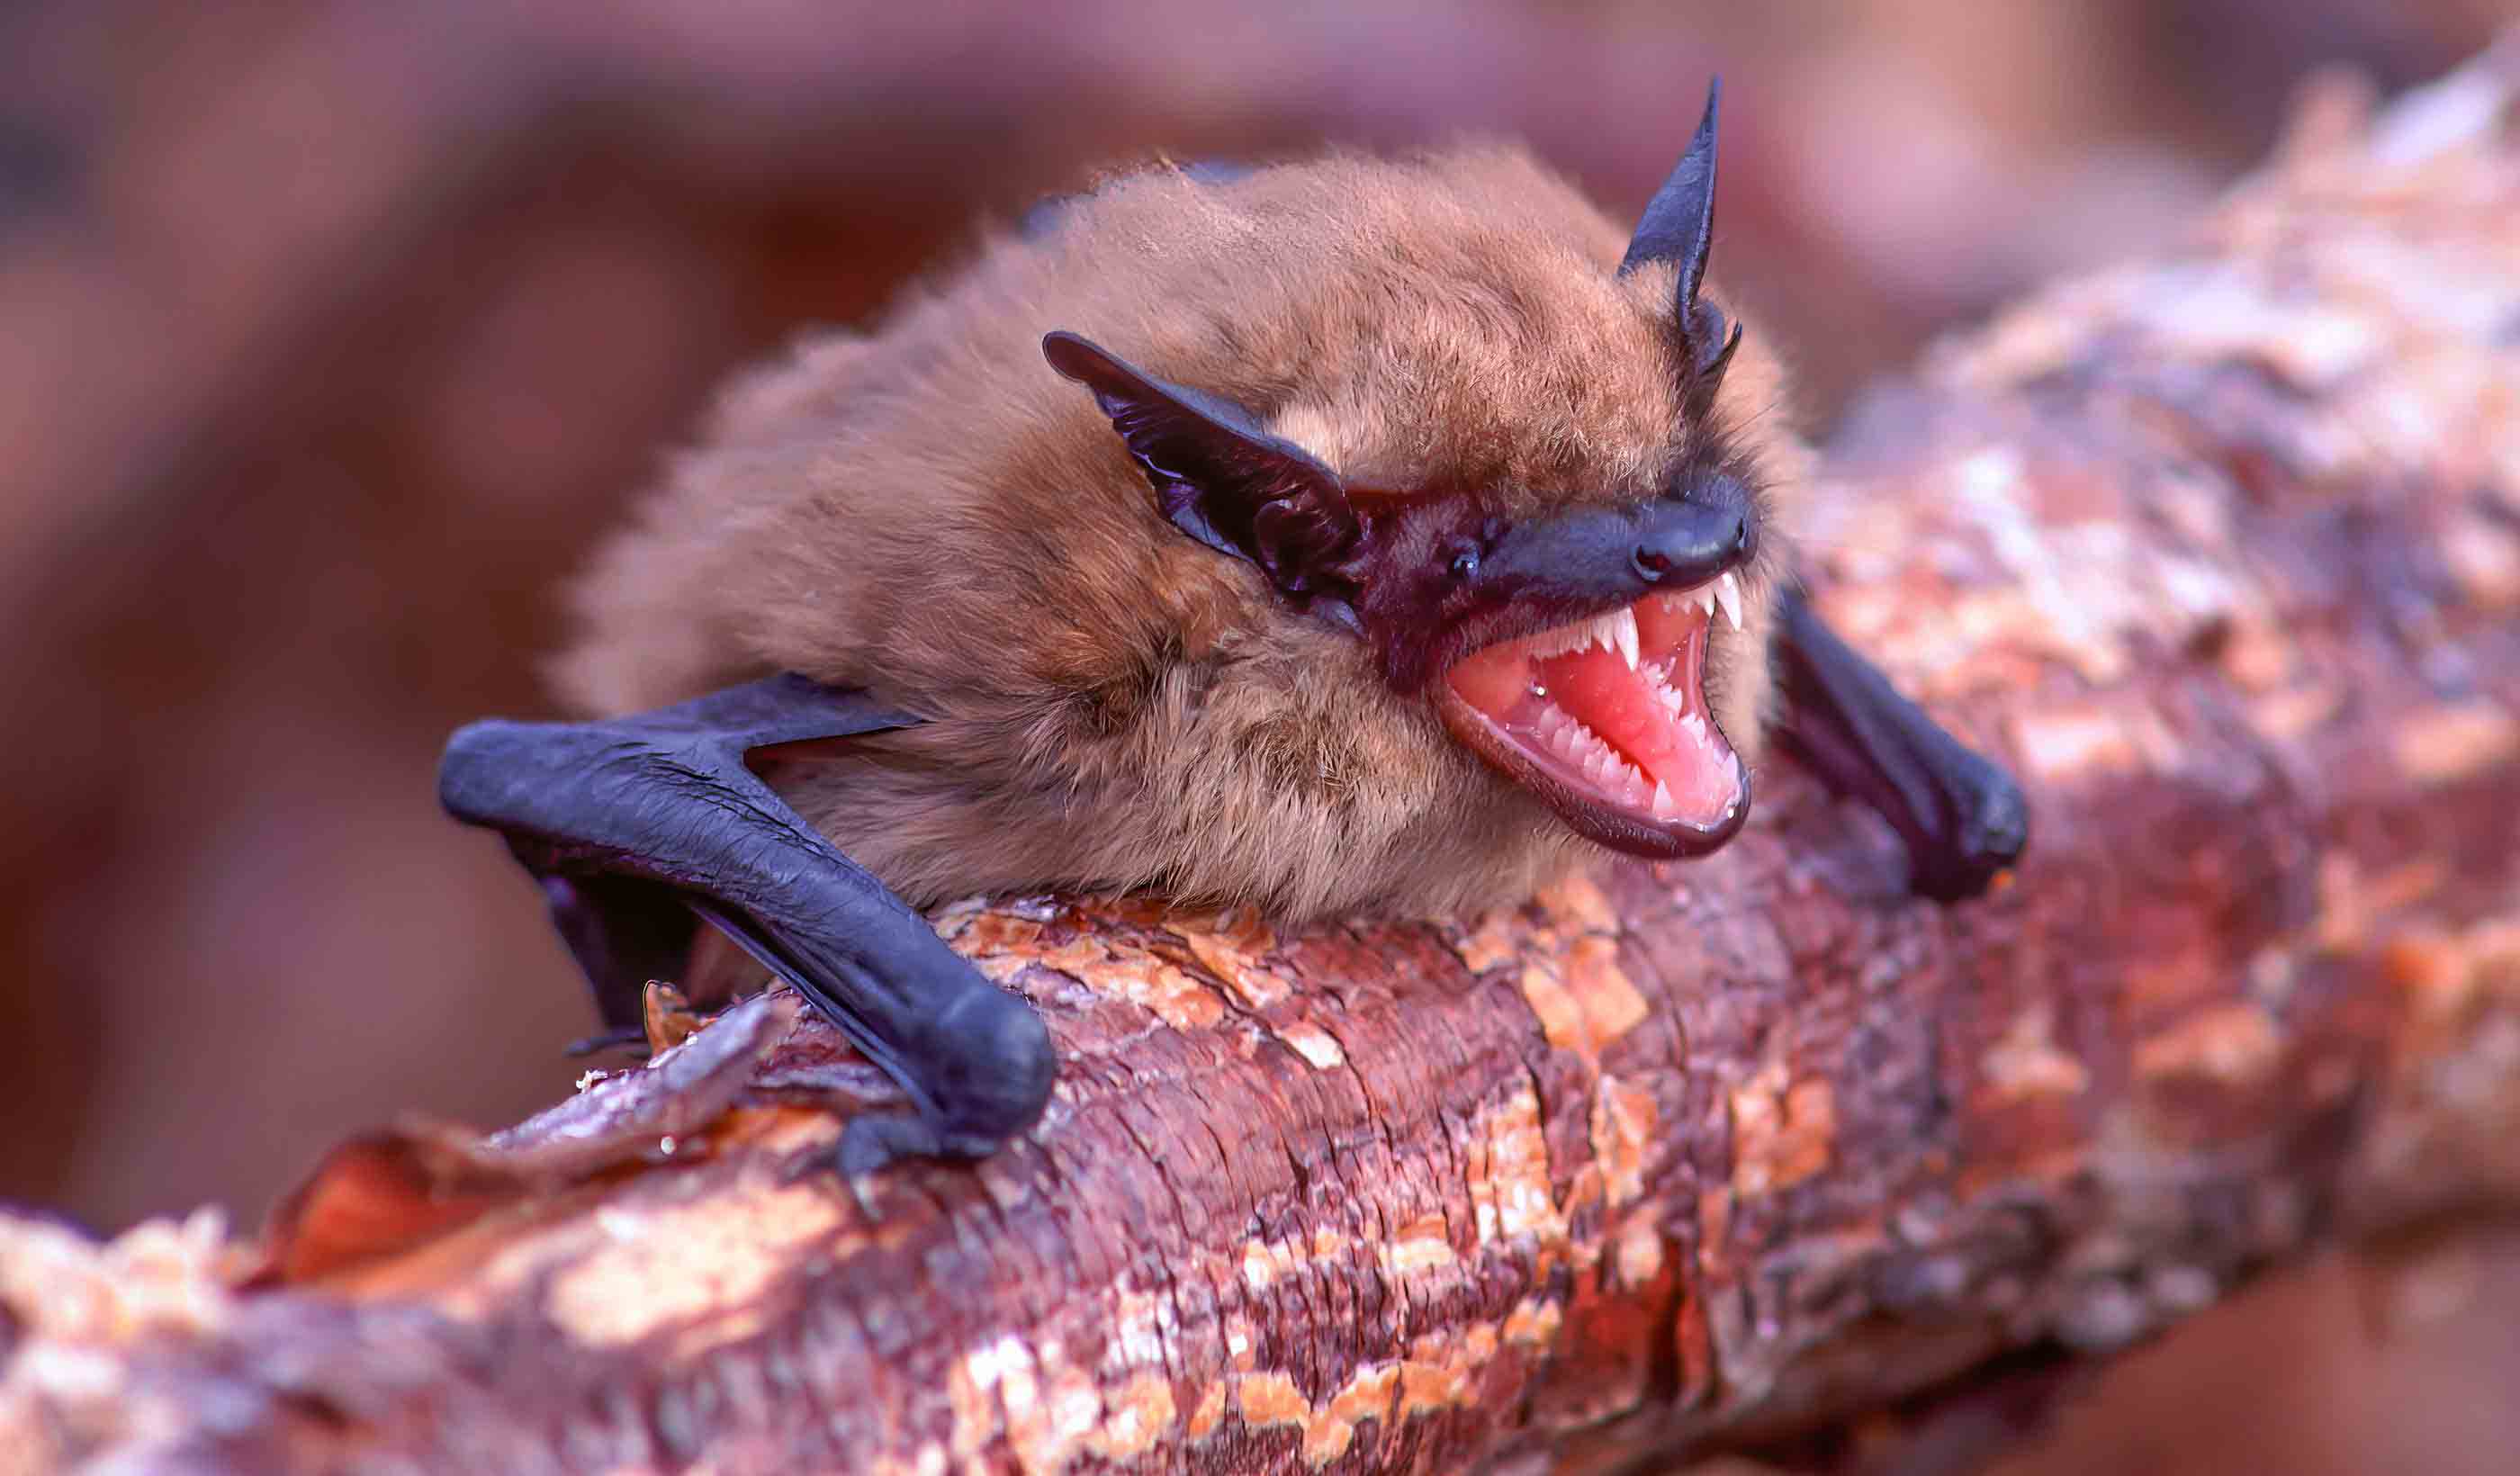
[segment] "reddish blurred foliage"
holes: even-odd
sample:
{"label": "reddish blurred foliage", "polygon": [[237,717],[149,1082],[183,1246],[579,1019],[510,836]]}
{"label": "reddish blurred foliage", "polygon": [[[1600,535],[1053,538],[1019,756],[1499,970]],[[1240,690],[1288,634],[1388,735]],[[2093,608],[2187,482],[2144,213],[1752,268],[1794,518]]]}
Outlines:
{"label": "reddish blurred foliage", "polygon": [[712,6],[694,0],[277,4],[206,13],[170,0],[34,0],[0,22],[0,676],[13,699],[0,707],[0,1021],[15,1049],[0,1190],[108,1226],[210,1198],[252,1220],[324,1144],[406,1107],[490,1124],[561,1095],[575,1071],[558,1048],[591,1022],[579,984],[498,844],[437,815],[431,777],[437,743],[469,715],[540,709],[534,663],[555,638],[553,589],[726,373],[806,323],[864,320],[909,276],[951,260],[979,225],[1133,158],[1277,155],[1328,142],[1395,149],[1475,132],[1522,135],[1619,210],[1635,207],[1668,167],[1715,68],[1730,81],[1720,271],[1803,366],[1814,418],[1947,326],[2034,282],[2156,242],[2272,139],[2288,93],[2312,67],[2342,62],[2390,86],[2447,68],[2506,20],[2506,0],[1841,0],[1765,5],[1580,0],[1247,9],[1215,4]]}

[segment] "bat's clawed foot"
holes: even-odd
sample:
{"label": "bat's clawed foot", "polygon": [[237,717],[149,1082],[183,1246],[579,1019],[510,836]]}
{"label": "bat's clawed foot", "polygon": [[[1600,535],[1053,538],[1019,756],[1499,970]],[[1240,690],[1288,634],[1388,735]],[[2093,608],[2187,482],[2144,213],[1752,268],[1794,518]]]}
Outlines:
{"label": "bat's clawed foot", "polygon": [[827,1170],[834,1171],[864,1200],[861,1182],[904,1160],[924,1159],[975,1161],[989,1156],[1005,1145],[1006,1137],[951,1133],[916,1111],[870,1110],[847,1119],[836,1144],[828,1151],[810,1153],[794,1164],[785,1176],[789,1183],[812,1178]]}
{"label": "bat's clawed foot", "polygon": [[1055,1083],[1058,1053],[1040,1015],[1020,999],[993,989],[968,993],[940,1012],[933,1026],[940,1045],[920,1076],[906,1080],[918,1106],[908,1111],[866,1110],[849,1119],[833,1152],[799,1165],[799,1175],[829,1164],[852,1183],[907,1158],[976,1160],[992,1155],[1043,1114]]}
{"label": "bat's clawed foot", "polygon": [[854,1180],[879,1172],[901,1159],[963,1156],[949,1153],[945,1136],[924,1118],[909,1112],[865,1112],[847,1120],[837,1143],[826,1161],[845,1179]]}
{"label": "bat's clawed foot", "polygon": [[801,1183],[832,1171],[868,1220],[880,1219],[881,1211],[873,1192],[872,1177],[899,1161],[919,1158],[978,1157],[985,1153],[953,1153],[944,1134],[917,1112],[878,1111],[863,1112],[847,1120],[835,1147],[809,1153],[794,1162],[782,1177],[787,1184]]}

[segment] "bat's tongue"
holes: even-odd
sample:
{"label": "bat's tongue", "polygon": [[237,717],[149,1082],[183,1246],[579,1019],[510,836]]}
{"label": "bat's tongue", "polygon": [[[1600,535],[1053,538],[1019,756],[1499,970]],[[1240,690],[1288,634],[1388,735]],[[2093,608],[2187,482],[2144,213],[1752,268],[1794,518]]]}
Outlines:
{"label": "bat's tongue", "polygon": [[[1546,795],[1557,785],[1633,823],[1701,831],[1718,830],[1733,819],[1747,798],[1741,765],[1708,712],[1702,682],[1711,622],[1706,600],[1692,593],[1653,596],[1603,617],[1482,649],[1453,666],[1446,679],[1487,731],[1472,744],[1495,759],[1509,757],[1508,771],[1537,770]],[[1492,752],[1500,738],[1509,754]]]}

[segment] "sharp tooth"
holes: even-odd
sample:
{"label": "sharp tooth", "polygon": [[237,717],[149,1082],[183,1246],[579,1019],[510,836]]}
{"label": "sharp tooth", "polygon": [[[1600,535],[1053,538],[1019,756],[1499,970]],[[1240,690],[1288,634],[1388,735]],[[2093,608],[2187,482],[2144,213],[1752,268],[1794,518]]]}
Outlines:
{"label": "sharp tooth", "polygon": [[1715,613],[1715,595],[1712,585],[1702,585],[1688,593],[1688,597],[1696,606],[1711,621]]}
{"label": "sharp tooth", "polygon": [[1604,618],[1609,624],[1610,643],[1624,659],[1626,664],[1632,671],[1638,668],[1640,660],[1640,632],[1632,607],[1624,605]]}
{"label": "sharp tooth", "polygon": [[1666,783],[1657,780],[1652,797],[1653,811],[1658,815],[1667,815],[1674,809],[1674,801]]}
{"label": "sharp tooth", "polygon": [[1737,631],[1742,628],[1741,605],[1741,594],[1734,575],[1728,570],[1716,583],[1716,594],[1733,629]]}

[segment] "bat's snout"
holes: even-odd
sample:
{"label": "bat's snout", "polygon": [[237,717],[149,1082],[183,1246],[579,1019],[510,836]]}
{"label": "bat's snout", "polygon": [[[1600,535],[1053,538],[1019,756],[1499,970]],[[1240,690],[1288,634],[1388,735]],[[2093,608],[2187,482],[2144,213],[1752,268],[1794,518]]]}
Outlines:
{"label": "bat's snout", "polygon": [[1748,560],[1754,536],[1747,505],[1728,499],[1714,502],[1667,499],[1657,503],[1642,521],[1630,559],[1636,574],[1647,584],[1686,588],[1701,584]]}

